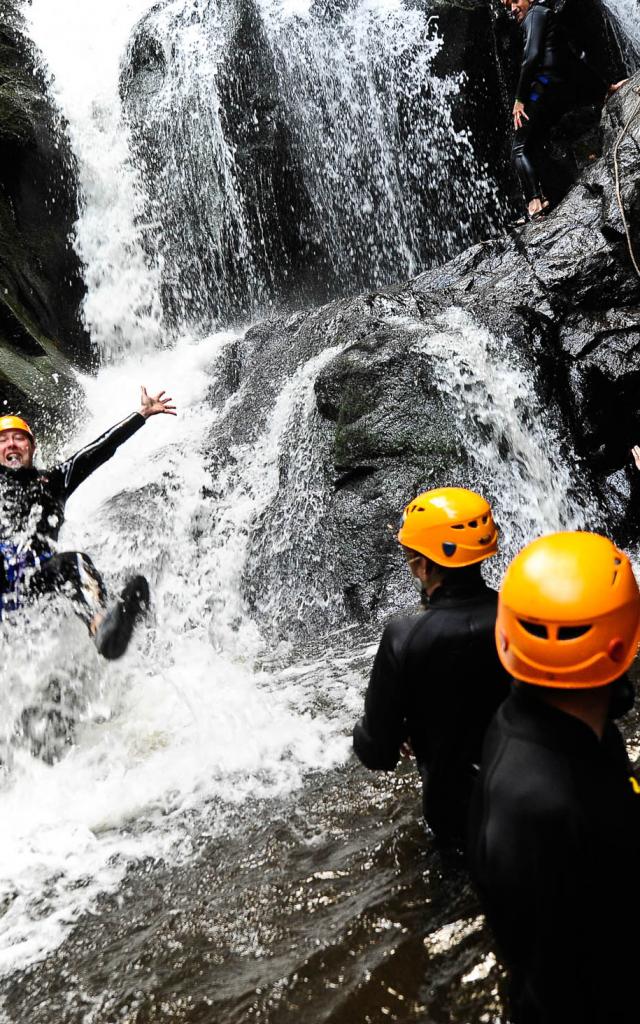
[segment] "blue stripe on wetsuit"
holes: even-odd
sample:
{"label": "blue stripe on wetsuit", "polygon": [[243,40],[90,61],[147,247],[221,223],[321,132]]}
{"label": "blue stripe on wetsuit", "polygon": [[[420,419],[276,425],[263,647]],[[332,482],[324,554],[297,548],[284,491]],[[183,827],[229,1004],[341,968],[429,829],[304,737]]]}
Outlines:
{"label": "blue stripe on wetsuit", "polygon": [[4,613],[18,610],[22,605],[22,592],[26,574],[28,570],[37,569],[53,555],[49,551],[37,555],[29,549],[21,550],[15,544],[0,542],[0,558],[1,562],[0,571],[0,622]]}

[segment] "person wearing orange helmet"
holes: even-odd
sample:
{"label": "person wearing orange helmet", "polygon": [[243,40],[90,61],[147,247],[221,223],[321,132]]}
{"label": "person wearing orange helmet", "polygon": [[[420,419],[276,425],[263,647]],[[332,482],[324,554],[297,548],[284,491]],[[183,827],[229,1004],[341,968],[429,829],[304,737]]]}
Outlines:
{"label": "person wearing orange helmet", "polygon": [[365,699],[364,718],[355,726],[353,737],[354,752],[368,769],[394,770],[403,754],[413,751],[423,782],[423,810],[426,821],[441,842],[458,845],[463,841],[474,774],[486,728],[499,703],[508,695],[508,679],[498,660],[493,639],[498,594],[484,583],[480,568],[482,562],[496,553],[498,537],[490,505],[482,496],[462,488],[447,487],[422,493],[406,506],[397,537],[414,582],[421,595],[422,610],[416,615],[396,617],[386,625],[375,660]]}
{"label": "person wearing orange helmet", "polygon": [[0,416],[0,618],[43,594],[63,592],[71,597],[76,611],[86,623],[100,654],[109,659],[120,657],[127,648],[136,621],[150,600],[145,577],[136,576],[128,581],[119,599],[107,608],[107,594],[101,577],[88,555],[78,552],[57,552],[56,546],[67,499],[94,471],[114,455],[119,446],[141,428],[149,417],[159,414],[175,415],[175,407],[163,391],[151,397],[143,386],[140,410],[116,425],[76,454],[48,470],[38,470],[33,464],[36,441],[30,426],[23,418],[12,415]]}
{"label": "person wearing orange helmet", "polygon": [[636,656],[640,626],[640,594],[628,557],[605,537],[585,532],[565,532],[543,537],[529,544],[510,564],[500,590],[496,630],[497,651],[504,667],[515,680],[511,694],[498,711],[487,733],[480,772],[471,812],[468,855],[470,867],[510,980],[510,1020],[515,1024],[630,1024],[638,1019],[635,953],[626,936],[626,926],[640,911],[636,874],[640,858],[640,788],[632,775],[623,739],[612,719],[612,704],[619,681]]}

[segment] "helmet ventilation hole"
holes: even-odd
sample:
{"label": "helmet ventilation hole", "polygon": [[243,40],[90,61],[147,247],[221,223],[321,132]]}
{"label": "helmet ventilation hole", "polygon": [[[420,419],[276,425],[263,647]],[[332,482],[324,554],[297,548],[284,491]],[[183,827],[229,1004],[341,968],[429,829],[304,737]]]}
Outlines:
{"label": "helmet ventilation hole", "polygon": [[452,557],[455,553],[457,549],[457,545],[453,543],[449,542],[443,542],[442,547],[444,554],[448,557]]}
{"label": "helmet ventilation hole", "polygon": [[542,624],[530,622],[519,618],[519,623],[526,631],[532,635],[542,639],[548,639],[548,631],[546,626]]}
{"label": "helmet ventilation hole", "polygon": [[578,625],[576,626],[562,626],[558,628],[558,640],[568,640],[575,639],[584,635],[592,628],[592,625]]}

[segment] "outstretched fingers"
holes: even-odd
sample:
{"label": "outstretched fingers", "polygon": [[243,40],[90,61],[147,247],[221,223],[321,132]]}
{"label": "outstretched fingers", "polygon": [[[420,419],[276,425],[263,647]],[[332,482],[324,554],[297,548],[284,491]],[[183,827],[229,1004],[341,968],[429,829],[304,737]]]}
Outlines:
{"label": "outstretched fingers", "polygon": [[162,413],[177,416],[176,407],[171,396],[167,396],[164,389],[159,392],[155,395],[149,395],[145,387],[141,385],[141,403],[142,407],[141,412],[146,417]]}

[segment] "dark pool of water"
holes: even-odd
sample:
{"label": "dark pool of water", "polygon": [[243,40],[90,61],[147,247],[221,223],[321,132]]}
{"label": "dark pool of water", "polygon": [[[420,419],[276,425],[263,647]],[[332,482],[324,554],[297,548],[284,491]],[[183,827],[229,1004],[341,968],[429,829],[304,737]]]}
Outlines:
{"label": "dark pool of water", "polygon": [[177,1022],[211,1024],[381,1024],[388,1021],[460,1024],[501,1021],[497,991],[502,982],[498,968],[486,959],[491,945],[461,863],[436,850],[421,824],[418,778],[408,765],[395,775],[369,774],[353,760],[339,770],[310,776],[301,792],[285,799],[251,803],[235,813],[227,836],[213,840],[201,835],[196,855],[180,868],[150,862],[131,870],[117,895],[103,898],[94,915],[84,916],[59,950],[43,963],[3,981],[0,989],[7,1020],[32,1024],[72,1024]]}

